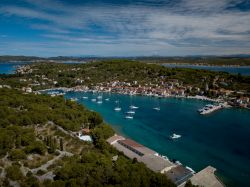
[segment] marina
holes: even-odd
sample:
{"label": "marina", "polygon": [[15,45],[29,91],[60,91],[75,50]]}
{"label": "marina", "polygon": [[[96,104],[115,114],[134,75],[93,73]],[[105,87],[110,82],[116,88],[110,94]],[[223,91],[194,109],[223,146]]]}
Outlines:
{"label": "marina", "polygon": [[[199,171],[210,165],[217,169],[217,173],[223,182],[228,186],[240,186],[247,184],[248,178],[246,177],[250,172],[247,165],[250,165],[248,150],[250,139],[249,140],[250,129],[247,122],[250,114],[248,110],[241,110],[233,108],[226,108],[213,113],[207,117],[198,113],[197,110],[211,103],[210,101],[179,98],[166,98],[158,99],[153,97],[141,96],[133,96],[131,104],[131,96],[120,94],[102,93],[103,99],[109,98],[109,102],[103,102],[102,106],[90,100],[97,97],[91,92],[71,92],[65,93],[65,98],[75,97],[80,99],[77,101],[90,109],[96,111],[102,115],[107,123],[111,124],[114,129],[120,134],[130,138],[154,150],[162,155],[166,155],[171,159],[175,159],[197,171]],[[125,118],[127,112],[131,110],[130,107],[132,105],[140,108],[134,109],[135,115],[132,120]],[[176,142],[169,138],[174,133],[181,136]],[[152,110],[155,106],[160,107],[160,111],[152,112]],[[114,110],[119,104],[120,112]],[[231,162],[232,159],[240,161],[238,162]],[[83,96],[90,99],[82,99]],[[124,108],[124,112],[120,111]],[[227,129],[226,133],[223,129]]]}

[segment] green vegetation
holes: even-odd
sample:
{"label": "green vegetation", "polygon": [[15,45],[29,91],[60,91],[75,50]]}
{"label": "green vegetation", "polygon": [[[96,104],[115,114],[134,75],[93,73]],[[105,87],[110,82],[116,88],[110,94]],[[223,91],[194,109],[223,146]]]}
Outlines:
{"label": "green vegetation", "polygon": [[[250,92],[250,76],[233,75],[228,73],[219,72],[215,72],[204,70],[173,68],[168,68],[153,64],[147,64],[133,61],[121,60],[114,60],[112,61],[97,62],[82,64],[76,64],[72,65],[66,64],[44,63],[31,65],[31,68],[34,69],[33,73],[13,76],[6,76],[7,78],[2,77],[2,82],[20,88],[25,85],[39,82],[41,86],[33,86],[33,89],[37,90],[45,88],[56,87],[73,87],[79,85],[83,85],[91,87],[98,85],[101,83],[105,83],[113,81],[123,81],[131,83],[132,85],[135,80],[142,86],[149,86],[153,87],[173,80],[177,80],[182,83],[183,86],[188,86],[197,87],[204,91],[207,83],[210,89],[218,89],[222,88],[236,91],[243,90],[246,92]],[[28,79],[32,79],[32,81],[22,82],[19,81],[20,78],[28,80]],[[208,95],[212,93],[204,93]],[[81,83],[78,81],[81,80]],[[56,81],[56,84],[53,82]]]}
{"label": "green vegetation", "polygon": [[[0,186],[9,186],[11,181],[26,187],[33,186],[41,187],[68,186],[154,186],[175,186],[164,175],[152,172],[144,164],[132,161],[109,145],[105,140],[114,134],[114,132],[109,125],[103,123],[101,116],[88,110],[75,102],[63,100],[63,97],[52,97],[45,95],[25,94],[22,92],[12,89],[6,89],[0,88],[0,169],[6,173],[0,181]],[[81,141],[70,131],[79,131],[83,127],[89,127],[93,138],[93,144]],[[115,162],[111,159],[118,154],[118,158]]]}

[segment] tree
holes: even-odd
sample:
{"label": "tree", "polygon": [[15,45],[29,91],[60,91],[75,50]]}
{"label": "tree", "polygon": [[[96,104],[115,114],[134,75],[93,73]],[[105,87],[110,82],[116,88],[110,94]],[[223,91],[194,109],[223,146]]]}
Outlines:
{"label": "tree", "polygon": [[64,149],[64,145],[63,138],[60,138],[60,150],[63,151]]}

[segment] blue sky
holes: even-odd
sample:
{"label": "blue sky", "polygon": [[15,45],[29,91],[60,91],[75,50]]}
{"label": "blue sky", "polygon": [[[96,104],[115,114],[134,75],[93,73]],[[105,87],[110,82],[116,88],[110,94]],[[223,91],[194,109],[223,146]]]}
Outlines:
{"label": "blue sky", "polygon": [[106,56],[149,56],[153,55],[168,56],[203,55],[219,55],[242,54],[250,54],[250,0],[0,0],[0,55],[69,56],[89,55]]}

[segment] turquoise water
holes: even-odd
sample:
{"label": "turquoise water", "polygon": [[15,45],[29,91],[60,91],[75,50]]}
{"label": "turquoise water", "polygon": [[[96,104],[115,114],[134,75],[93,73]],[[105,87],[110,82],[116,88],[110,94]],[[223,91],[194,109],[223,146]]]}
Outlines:
{"label": "turquoise water", "polygon": [[0,74],[14,74],[17,66],[20,65],[26,64],[24,63],[0,63]]}
{"label": "turquoise water", "polygon": [[210,66],[198,65],[200,66],[194,65],[190,65],[174,64],[163,64],[163,66],[173,68],[184,68],[201,69],[214,71],[218,71],[227,72],[232,74],[236,74],[240,73],[242,75],[250,75],[250,66],[231,67],[215,66]]}
{"label": "turquoise water", "polygon": [[[78,102],[90,109],[99,112],[104,118],[107,123],[111,124],[116,131],[125,136],[131,138],[172,159],[177,159],[182,163],[191,167],[197,172],[209,165],[216,167],[221,180],[228,185],[233,186],[249,186],[250,168],[250,111],[238,109],[224,109],[207,116],[202,116],[197,113],[197,110],[209,102],[186,99],[178,99],[172,98],[162,99],[140,96],[131,96],[103,93],[103,103],[99,104],[91,101],[91,98],[96,98],[97,94],[78,92],[70,92],[65,95],[66,98],[75,97],[79,99]],[[131,104],[138,106],[133,120],[124,119],[125,113]],[[176,141],[171,141],[168,137],[174,133],[182,135],[182,137]],[[115,112],[114,108],[117,104],[115,103],[116,99],[120,101],[121,112]],[[153,110],[153,107],[161,107],[160,111]],[[87,96],[89,99],[83,99],[82,96]],[[110,98],[110,101],[105,101],[105,98]]]}

